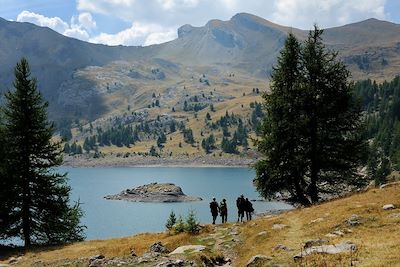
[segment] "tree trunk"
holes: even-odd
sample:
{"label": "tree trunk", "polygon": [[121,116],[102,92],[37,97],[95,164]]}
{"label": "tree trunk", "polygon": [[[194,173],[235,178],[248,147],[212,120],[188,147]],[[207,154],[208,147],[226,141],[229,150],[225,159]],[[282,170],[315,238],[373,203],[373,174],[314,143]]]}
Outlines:
{"label": "tree trunk", "polygon": [[23,182],[23,197],[22,202],[23,200],[22,207],[22,221],[23,233],[25,245],[25,247],[27,247],[31,246],[31,242],[30,235],[31,235],[30,214],[29,210],[30,204],[30,198],[29,181],[24,177],[22,178]]}
{"label": "tree trunk", "polygon": [[311,204],[308,198],[305,196],[304,191],[301,187],[299,183],[299,181],[295,181],[295,185],[296,197],[299,203],[305,206],[310,206]]}
{"label": "tree trunk", "polygon": [[310,165],[311,170],[310,171],[311,175],[310,180],[311,178],[310,184],[308,190],[311,200],[312,203],[318,202],[319,198],[318,197],[318,192],[317,185],[319,170],[319,165],[318,152],[317,145],[318,147],[317,126],[317,120],[314,113],[313,117],[311,118],[310,127],[310,132],[311,152],[310,156],[311,166]]}

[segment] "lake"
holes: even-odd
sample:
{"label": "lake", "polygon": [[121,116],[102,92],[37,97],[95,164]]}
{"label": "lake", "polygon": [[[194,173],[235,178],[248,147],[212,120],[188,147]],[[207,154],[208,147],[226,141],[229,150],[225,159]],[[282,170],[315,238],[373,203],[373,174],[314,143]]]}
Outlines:
{"label": "lake", "polygon": [[[88,239],[102,239],[132,235],[141,232],[161,231],[165,229],[165,223],[172,209],[177,215],[186,216],[190,209],[195,211],[197,217],[201,223],[210,223],[211,219],[209,208],[209,203],[214,195],[219,202],[223,198],[227,198],[228,208],[228,222],[237,220],[236,199],[241,193],[250,199],[261,199],[252,184],[252,180],[255,174],[253,170],[246,168],[184,168],[178,167],[124,168],[70,168],[64,167],[60,170],[68,173],[69,183],[72,188],[71,200],[75,201],[79,199],[85,214],[82,223],[87,226],[86,235]],[[141,203],[116,200],[105,200],[104,196],[118,193],[123,190],[151,182],[170,182],[180,186],[186,195],[203,197],[203,201],[184,203]],[[252,202],[256,212],[263,212],[270,210],[291,208],[287,204],[276,202]]]}

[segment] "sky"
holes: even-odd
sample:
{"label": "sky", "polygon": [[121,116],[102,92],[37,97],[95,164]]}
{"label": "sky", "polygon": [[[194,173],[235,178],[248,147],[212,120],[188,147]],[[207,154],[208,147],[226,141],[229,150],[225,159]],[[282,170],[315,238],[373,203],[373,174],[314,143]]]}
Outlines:
{"label": "sky", "polygon": [[190,24],[194,26],[202,26],[212,19],[228,20],[234,15],[241,12],[247,12],[261,17],[278,24],[308,30],[316,23],[323,28],[338,26],[371,18],[385,20],[400,24],[400,0],[395,0],[0,0],[0,17],[11,21],[28,22],[47,27],[67,36],[90,42],[111,45],[140,45],[145,46],[165,42],[177,38],[177,29],[184,24]]}

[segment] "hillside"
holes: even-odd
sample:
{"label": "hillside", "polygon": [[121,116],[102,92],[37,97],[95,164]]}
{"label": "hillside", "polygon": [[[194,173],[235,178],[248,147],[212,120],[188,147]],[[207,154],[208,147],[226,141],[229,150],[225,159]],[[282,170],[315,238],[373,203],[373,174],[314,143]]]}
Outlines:
{"label": "hillside", "polygon": [[[119,266],[155,266],[159,263],[181,262],[179,266],[186,266],[191,261],[197,263],[208,262],[209,266],[214,266],[211,262],[221,261],[229,257],[233,263],[228,263],[224,266],[244,266],[254,255],[263,255],[265,262],[254,266],[332,266],[389,266],[400,266],[400,256],[398,252],[400,241],[397,234],[400,224],[400,184],[380,188],[374,188],[362,193],[357,193],[348,197],[317,205],[309,208],[297,209],[278,215],[265,215],[245,224],[209,225],[205,226],[199,235],[191,236],[186,234],[170,235],[166,233],[142,234],[132,237],[104,240],[87,241],[64,246],[32,249],[26,253],[16,249],[10,250],[1,256],[0,264],[7,264],[13,256],[13,261],[17,261],[18,266],[87,266],[90,257],[96,255],[103,255],[106,259],[96,261],[97,265],[102,266],[107,263]],[[353,251],[333,255],[323,254],[313,254],[294,261],[294,256],[306,251],[304,246],[307,239],[310,246],[338,244],[344,242],[352,245]],[[160,241],[170,252],[179,246],[193,244],[206,246],[201,253],[188,252],[171,256],[164,254],[157,256],[150,254],[143,255],[153,243]],[[393,203],[394,209],[385,210],[382,206]],[[132,257],[132,250],[137,256]]]}
{"label": "hillside", "polygon": [[[33,75],[38,78],[39,87],[50,104],[50,119],[56,121],[60,136],[73,148],[66,153],[72,156],[88,151],[91,157],[109,157],[118,158],[145,155],[168,157],[207,156],[222,158],[241,155],[246,157],[252,150],[252,141],[262,114],[256,110],[261,100],[262,92],[267,91],[269,74],[288,32],[293,32],[300,39],[306,39],[307,31],[278,25],[251,14],[239,13],[227,21],[213,20],[201,27],[185,25],[178,29],[178,39],[166,43],[144,47],[132,47],[96,45],[63,36],[47,28],[39,27],[29,23],[22,23],[0,20],[0,61],[6,67],[0,69],[0,92],[11,88],[12,68],[21,56],[27,57],[31,65]],[[352,72],[352,79],[370,78],[380,80],[392,78],[400,73],[400,25],[374,19],[325,30],[324,36],[327,46],[336,50]],[[233,141],[238,141],[238,147],[232,147]],[[221,149],[223,142],[225,149]]]}
{"label": "hillside", "polygon": [[[228,21],[212,20],[202,27],[196,27],[185,25],[178,29],[178,39],[163,44],[146,47],[132,47],[96,45],[63,36],[49,29],[27,23],[11,22],[0,18],[0,61],[4,67],[0,69],[0,91],[4,91],[11,87],[12,69],[17,61],[23,56],[27,57],[31,64],[34,76],[38,78],[40,88],[50,103],[52,118],[62,122],[65,118],[93,120],[113,112],[118,103],[114,99],[120,100],[127,94],[131,95],[137,92],[144,97],[150,86],[166,93],[170,87],[176,87],[183,81],[187,81],[189,76],[198,79],[198,74],[213,75],[221,79],[228,73],[242,73],[245,78],[238,85],[252,87],[256,79],[261,79],[265,87],[270,71],[283,44],[286,35],[290,30],[302,40],[307,36],[307,32],[295,28],[278,25],[251,14],[239,13]],[[338,51],[340,55],[349,66],[355,79],[370,78],[382,80],[392,78],[399,73],[400,59],[399,45],[400,41],[400,25],[373,19],[325,30],[325,43]],[[167,74],[165,79],[155,79],[150,75],[145,75],[135,68],[151,70],[155,68]],[[116,75],[103,76],[112,66]],[[110,90],[105,90],[104,79],[109,85]],[[143,107],[140,102],[136,103],[137,108]],[[130,68],[133,73],[126,73]],[[183,92],[178,86],[177,91]]]}

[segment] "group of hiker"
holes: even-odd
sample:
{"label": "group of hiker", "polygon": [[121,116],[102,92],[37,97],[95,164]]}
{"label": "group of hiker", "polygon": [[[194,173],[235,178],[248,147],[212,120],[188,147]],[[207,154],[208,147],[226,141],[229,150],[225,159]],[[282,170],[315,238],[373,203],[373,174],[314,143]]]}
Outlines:
{"label": "group of hiker", "polygon": [[[244,194],[237,198],[236,203],[236,204],[238,211],[238,215],[237,222],[243,222],[245,214],[246,214],[246,220],[248,221],[252,219],[252,214],[254,210],[252,203],[250,202],[248,198],[244,198]],[[221,215],[222,223],[226,223],[227,221],[228,210],[227,206],[226,199],[224,199],[218,204],[215,197],[214,197],[210,203],[210,209],[212,217],[212,224],[216,224],[215,223],[219,213],[220,217]]]}

